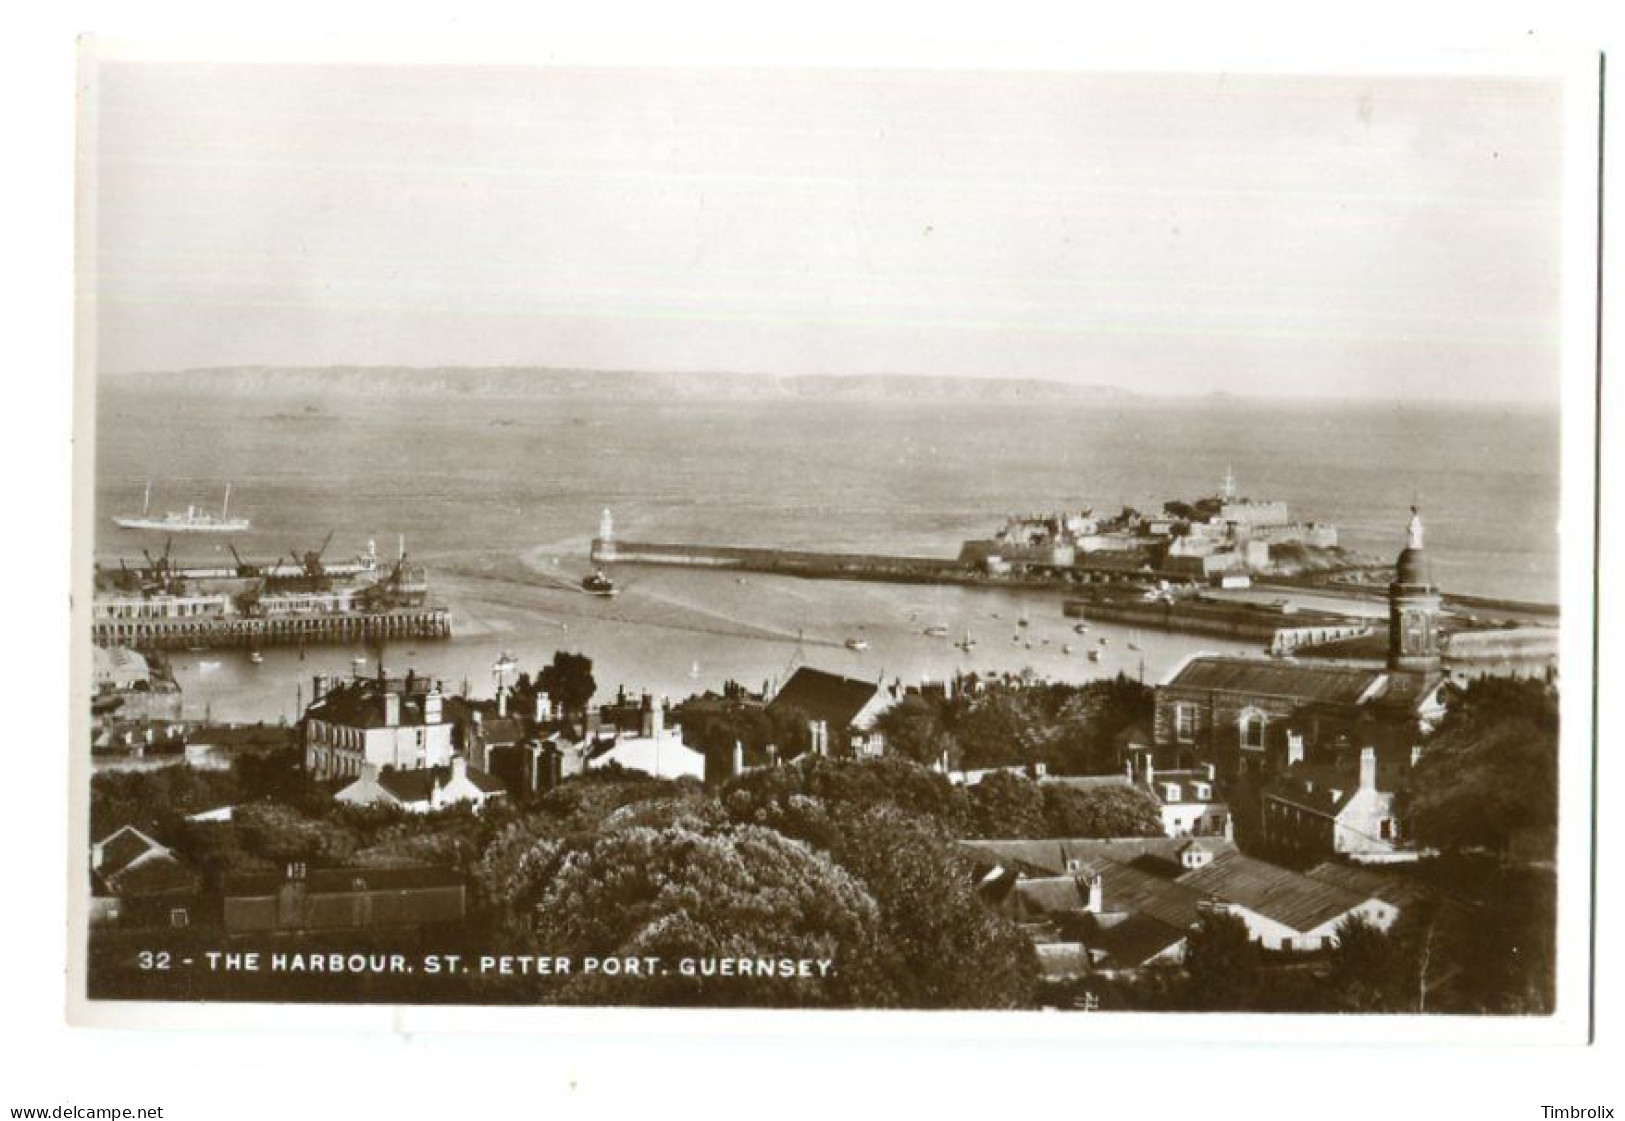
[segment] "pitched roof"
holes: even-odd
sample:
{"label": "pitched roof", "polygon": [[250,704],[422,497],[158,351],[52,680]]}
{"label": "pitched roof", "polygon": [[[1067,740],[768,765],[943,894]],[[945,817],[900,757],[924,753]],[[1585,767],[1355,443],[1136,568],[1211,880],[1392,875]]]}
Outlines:
{"label": "pitched roof", "polygon": [[1139,867],[1102,860],[1095,868],[1102,881],[1104,913],[1145,914],[1170,927],[1184,929],[1195,923],[1199,917],[1203,894],[1179,882],[1143,870]]}
{"label": "pitched roof", "polygon": [[1368,667],[1269,660],[1247,657],[1205,656],[1192,659],[1167,683],[1168,687],[1294,699],[1299,701],[1350,705],[1360,703],[1374,687],[1382,686],[1386,674],[1381,670]]}
{"label": "pitched roof", "polygon": [[1108,969],[1131,969],[1139,967],[1183,941],[1189,932],[1186,928],[1172,926],[1144,913],[1138,913],[1111,925],[1099,924],[1087,936],[1086,943],[1092,951],[1103,953],[1106,958],[1099,964]]}
{"label": "pitched roof", "polygon": [[[378,772],[378,783],[400,801],[410,803],[429,802],[434,785],[445,786],[451,781],[452,770],[449,765],[430,768],[398,769],[390,768]],[[505,788],[500,781],[478,769],[470,766],[465,770],[469,781],[484,793],[501,793]]]}
{"label": "pitched roof", "polygon": [[372,678],[357,678],[336,684],[307,710],[307,715],[344,727],[371,728],[385,726],[385,694],[393,693],[400,697],[399,725],[425,725],[423,700],[431,684],[428,679],[419,679],[409,691],[401,683],[392,681],[385,685]]}
{"label": "pitched roof", "polygon": [[[1143,867],[1146,860],[1165,862],[1177,872],[1180,852],[1187,839],[1160,837],[1147,838],[1022,840],[962,840],[957,842],[959,850],[975,864],[984,867],[996,865],[1029,869],[1040,874],[1063,874],[1069,872],[1069,861],[1080,861],[1089,866],[1104,861]],[[1209,836],[1202,843],[1217,857],[1238,852],[1234,841]]]}
{"label": "pitched roof", "polygon": [[1345,864],[1327,861],[1310,869],[1306,874],[1311,878],[1338,886],[1360,895],[1381,900],[1403,909],[1428,897],[1430,893],[1425,887],[1403,878]]}
{"label": "pitched roof", "polygon": [[[307,894],[327,894],[357,891],[399,891],[461,886],[464,882],[463,875],[452,868],[422,865],[390,868],[357,867],[308,870],[303,880]],[[261,896],[275,894],[287,880],[286,876],[273,872],[229,874],[222,879],[221,891],[226,896]]]}
{"label": "pitched roof", "polygon": [[195,891],[199,885],[197,873],[170,850],[134,827],[126,825],[105,839],[99,846],[100,862],[92,869],[101,889],[108,893],[126,897]]}
{"label": "pitched roof", "polygon": [[1237,853],[1232,853],[1179,877],[1177,882],[1226,903],[1237,904],[1300,932],[1313,930],[1364,903],[1369,897],[1340,886]]}
{"label": "pitched roof", "polygon": [[882,690],[877,682],[853,679],[807,667],[797,669],[768,705],[769,710],[797,709],[811,719],[824,722],[832,729],[843,729],[849,726]]}

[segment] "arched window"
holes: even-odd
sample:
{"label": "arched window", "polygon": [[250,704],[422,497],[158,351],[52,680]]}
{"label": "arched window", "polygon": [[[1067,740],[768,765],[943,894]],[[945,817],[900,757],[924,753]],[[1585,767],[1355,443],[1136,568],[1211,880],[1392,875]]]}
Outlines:
{"label": "arched window", "polygon": [[1240,741],[1242,748],[1250,750],[1263,750],[1265,743],[1266,717],[1260,712],[1250,709],[1243,712],[1239,721]]}

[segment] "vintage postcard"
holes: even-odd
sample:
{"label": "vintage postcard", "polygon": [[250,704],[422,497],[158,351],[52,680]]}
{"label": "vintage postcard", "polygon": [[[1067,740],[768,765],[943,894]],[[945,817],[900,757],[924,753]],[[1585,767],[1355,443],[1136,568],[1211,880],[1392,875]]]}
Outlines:
{"label": "vintage postcard", "polygon": [[1447,57],[1304,67],[1087,60],[880,66],[515,56],[264,57],[139,48],[86,41],[79,143],[79,344],[70,1008],[78,1023],[598,1024],[605,1008],[710,1016],[741,1009],[842,1013],[782,1021],[861,1032],[901,1011],[921,1029],[1252,1039],[1584,1041],[1590,1026],[1598,77],[1596,57]]}

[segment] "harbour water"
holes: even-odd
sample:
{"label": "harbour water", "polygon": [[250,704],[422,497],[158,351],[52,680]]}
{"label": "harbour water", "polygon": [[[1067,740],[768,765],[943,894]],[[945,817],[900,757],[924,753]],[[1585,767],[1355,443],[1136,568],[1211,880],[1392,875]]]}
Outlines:
{"label": "harbour water", "polygon": [[[1061,406],[1051,403],[609,401],[427,397],[398,400],[171,396],[121,390],[112,382],[98,399],[96,557],[111,563],[163,548],[161,537],[115,528],[110,517],[139,502],[145,479],[155,480],[155,505],[200,501],[228,480],[252,530],[231,540],[246,559],[264,561],[313,547],[336,529],[328,559],[353,557],[372,538],[391,555],[401,534],[413,561],[429,566],[435,597],[451,606],[454,639],[381,650],[384,661],[488,694],[496,655],[509,650],[531,669],[562,648],[590,654],[605,693],[620,684],[679,697],[736,679],[756,687],[802,662],[857,676],[911,680],[963,670],[1035,672],[1070,680],[1121,672],[1157,679],[1193,649],[1250,649],[1239,644],[1101,625],[1080,636],[1062,616],[1060,593],[853,583],[689,570],[626,567],[615,572],[623,594],[606,600],[580,592],[588,545],[606,506],[627,538],[953,556],[961,539],[991,532],[1008,512],[1090,505],[1100,510],[1210,494],[1231,465],[1245,494],[1286,500],[1299,515],[1338,523],[1345,546],[1383,558],[1398,550],[1407,505],[1421,497],[1438,581],[1453,592],[1557,602],[1558,416],[1544,411],[1435,406],[1264,405],[1226,401]],[[377,658],[379,650],[266,649],[261,665],[226,651],[174,657],[191,715],[240,720],[291,718],[313,672],[349,672],[355,657]],[[186,562],[231,562],[224,541],[175,538],[176,555]],[[954,646],[969,632],[974,650]]]}

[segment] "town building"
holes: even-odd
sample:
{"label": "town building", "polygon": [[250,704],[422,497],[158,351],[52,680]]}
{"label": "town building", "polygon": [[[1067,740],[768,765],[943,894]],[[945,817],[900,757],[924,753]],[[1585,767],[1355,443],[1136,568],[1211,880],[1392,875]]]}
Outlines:
{"label": "town building", "polygon": [[453,869],[438,867],[308,869],[302,862],[290,863],[283,873],[250,873],[227,875],[221,885],[222,923],[229,934],[292,933],[417,927],[462,921],[467,911],[467,889],[464,877]]}
{"label": "town building", "polygon": [[89,920],[94,924],[188,926],[194,919],[202,877],[174,852],[134,826],[127,824],[91,846],[91,874],[92,896]]}
{"label": "town building", "polygon": [[1265,845],[1281,855],[1339,855],[1370,859],[1393,856],[1407,852],[1395,808],[1395,792],[1403,778],[1393,766],[1386,768],[1389,773],[1380,777],[1375,747],[1362,748],[1356,768],[1333,764],[1316,766],[1295,762],[1265,785],[1262,794],[1262,835]]}
{"label": "town building", "polygon": [[333,795],[336,801],[353,805],[393,807],[416,813],[433,812],[460,804],[468,804],[478,811],[491,799],[505,795],[505,787],[500,781],[481,770],[469,766],[466,757],[456,754],[446,766],[400,769],[363,763],[359,777]]}
{"label": "town building", "polygon": [[690,777],[704,781],[707,762],[703,753],[687,746],[680,727],[669,721],[669,701],[643,693],[634,707],[621,697],[616,705],[599,711],[596,727],[589,730],[586,754],[586,768],[590,770],[613,767],[641,772],[655,777],[673,779]]}
{"label": "town building", "polygon": [[313,699],[303,715],[301,736],[305,768],[317,779],[360,778],[364,766],[409,770],[449,766],[453,753],[453,725],[446,717],[442,692],[437,683],[409,672],[404,678],[389,678],[381,672],[376,676],[359,676],[335,684],[323,673],[313,678]]}
{"label": "town building", "polygon": [[1221,779],[1278,774],[1297,759],[1312,763],[1339,762],[1363,747],[1375,747],[1381,757],[1406,759],[1443,713],[1441,694],[1446,679],[1440,669],[1438,635],[1439,596],[1428,578],[1420,516],[1414,512],[1389,594],[1392,618],[1386,666],[1199,654],[1187,660],[1156,692],[1152,738],[1156,765],[1163,768],[1213,762]]}
{"label": "town building", "polygon": [[879,682],[849,678],[809,667],[799,667],[766,705],[771,712],[796,711],[807,721],[810,743],[809,751],[819,755],[850,754],[867,759],[884,755],[885,736],[874,729],[876,720],[895,700],[894,694]]}
{"label": "town building", "polygon": [[1346,921],[1361,920],[1386,931],[1400,915],[1400,907],[1387,900],[1328,879],[1313,877],[1235,852],[1183,873],[1176,882],[1206,895],[1213,905],[1244,921],[1251,938],[1267,950],[1309,953],[1334,946],[1339,928]]}

